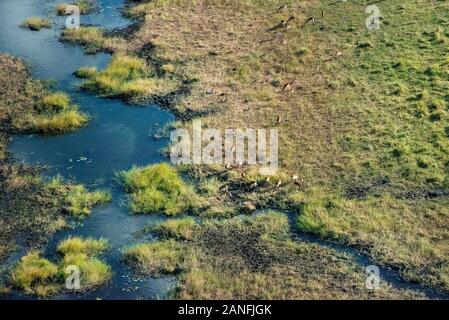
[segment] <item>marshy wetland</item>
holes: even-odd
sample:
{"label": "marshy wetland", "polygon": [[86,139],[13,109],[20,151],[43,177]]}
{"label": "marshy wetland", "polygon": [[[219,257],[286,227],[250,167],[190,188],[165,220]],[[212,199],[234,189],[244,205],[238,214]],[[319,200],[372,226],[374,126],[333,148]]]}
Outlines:
{"label": "marshy wetland", "polygon": [[[3,0],[0,6],[0,125],[0,262],[0,297],[7,299],[36,298],[57,299],[415,299],[449,297],[449,98],[448,1],[398,0],[378,3],[382,13],[380,29],[371,31],[365,27],[367,1],[238,0],[143,0],[139,1],[99,0],[91,7],[79,0],[82,26],[76,30],[65,29],[64,3],[51,0]],[[165,153],[170,144],[166,132],[171,128],[190,128],[192,119],[200,119],[207,128],[279,128],[279,171],[272,177],[261,176],[257,167],[246,165],[170,165]],[[74,293],[64,287],[66,266],[79,265],[83,289]],[[366,289],[366,266],[379,265],[382,285],[376,290]]]}

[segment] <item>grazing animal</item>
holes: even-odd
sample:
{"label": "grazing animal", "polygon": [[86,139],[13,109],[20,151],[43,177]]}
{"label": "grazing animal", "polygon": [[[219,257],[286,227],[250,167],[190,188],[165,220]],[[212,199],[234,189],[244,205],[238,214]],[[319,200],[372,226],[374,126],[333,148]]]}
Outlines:
{"label": "grazing animal", "polygon": [[266,32],[270,32],[277,31],[281,29],[285,29],[288,28],[288,23],[296,18],[294,16],[290,16],[287,20],[283,20],[277,25],[273,27],[266,30]]}
{"label": "grazing animal", "polygon": [[283,5],[279,7],[276,11],[276,13],[278,13],[282,11],[287,9],[287,5]]}
{"label": "grazing animal", "polygon": [[306,20],[303,25],[303,27],[309,23],[314,24],[317,22],[323,23],[322,21],[324,17],[324,12],[325,11],[321,10],[321,18],[319,19],[314,18],[316,17],[311,17]]}

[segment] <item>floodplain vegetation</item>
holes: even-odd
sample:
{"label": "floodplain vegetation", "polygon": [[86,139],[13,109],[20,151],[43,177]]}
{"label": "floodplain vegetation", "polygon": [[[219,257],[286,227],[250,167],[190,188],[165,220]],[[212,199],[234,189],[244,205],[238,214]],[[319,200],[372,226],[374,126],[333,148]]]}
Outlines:
{"label": "floodplain vegetation", "polygon": [[[96,0],[77,0],[72,3],[68,4],[64,3],[57,4],[56,8],[55,8],[57,15],[67,15],[71,14],[70,10],[67,10],[68,5],[72,5],[79,7],[79,13],[82,15],[88,14],[93,12],[97,9],[98,5],[97,6]],[[35,17],[31,17],[23,21],[20,27],[27,28],[33,31],[38,31],[44,28],[50,28],[53,26],[53,22],[49,18]]]}
{"label": "floodplain vegetation", "polygon": [[[81,88],[98,94],[105,97],[116,98],[122,98],[126,100],[144,98],[153,95],[160,96],[174,91],[179,85],[175,80],[165,76],[159,76],[154,69],[148,66],[144,60],[139,58],[125,55],[115,55],[111,62],[105,70],[97,72],[91,68],[82,68],[74,72],[76,76],[87,79],[81,84]],[[83,37],[87,36],[84,33]]]}
{"label": "floodplain vegetation", "polygon": [[12,270],[10,279],[11,285],[27,294],[33,294],[41,297],[45,297],[63,292],[66,288],[66,277],[72,273],[67,273],[68,266],[78,266],[80,273],[80,291],[86,291],[103,284],[107,283],[112,277],[111,267],[98,258],[108,247],[108,242],[104,239],[97,239],[73,237],[64,240],[59,244],[57,250],[60,256],[60,263],[55,263],[45,258],[37,251],[30,251],[27,255],[23,256]]}
{"label": "floodplain vegetation", "polygon": [[124,250],[124,261],[142,275],[157,276],[163,274],[178,274],[180,281],[179,286],[173,294],[176,298],[185,299],[311,299],[324,298],[329,299],[424,298],[420,294],[411,291],[395,289],[387,285],[375,292],[368,291],[364,286],[364,275],[359,272],[357,264],[348,256],[314,244],[291,241],[289,221],[284,214],[275,212],[264,212],[251,217],[247,216],[223,220],[210,220],[200,224],[189,218],[169,220],[153,227],[153,231],[161,238],[155,242],[141,243]]}
{"label": "floodplain vegetation", "polygon": [[[89,53],[107,51],[115,56],[105,70],[79,69],[77,75],[86,79],[83,88],[103,96],[134,102],[167,100],[166,104],[180,119],[174,126],[189,128],[189,119],[200,118],[205,126],[212,128],[280,128],[280,169],[276,177],[260,177],[250,165],[177,167],[178,173],[161,165],[132,169],[121,174],[125,190],[130,193],[130,207],[134,212],[174,215],[189,213],[206,218],[202,223],[174,218],[150,231],[161,237],[160,241],[139,244],[124,250],[124,260],[138,272],[152,276],[167,273],[177,273],[180,281],[175,296],[184,298],[421,298],[419,293],[396,289],[385,284],[379,291],[371,292],[365,289],[365,271],[347,256],[317,244],[292,241],[285,216],[275,213],[255,214],[259,211],[273,209],[294,214],[294,229],[359,249],[375,263],[395,269],[404,279],[449,293],[449,239],[448,235],[449,197],[449,136],[448,113],[449,64],[448,1],[430,0],[391,1],[378,3],[382,16],[379,30],[370,30],[365,27],[367,1],[229,0],[144,0],[129,3],[125,15],[139,22],[132,32],[109,32],[96,27],[85,26],[77,30],[64,30],[62,41],[83,45]],[[241,213],[253,214],[241,219]],[[168,197],[159,197],[167,191]]]}
{"label": "floodplain vegetation", "polygon": [[[180,85],[172,94],[169,106],[180,119],[174,126],[189,128],[189,119],[201,118],[203,125],[212,128],[256,128],[277,127],[280,131],[280,170],[277,177],[259,177],[248,166],[193,166],[178,169],[184,178],[195,185],[196,192],[210,193],[210,210],[201,210],[212,216],[214,208],[218,208],[215,217],[223,218],[264,209],[275,209],[296,214],[296,230],[360,249],[376,263],[398,270],[402,278],[449,293],[449,243],[447,235],[449,210],[449,155],[448,94],[449,72],[448,1],[394,0],[377,4],[381,11],[380,29],[370,30],[366,27],[368,1],[312,1],[289,0],[247,1],[207,0],[146,0],[131,3],[125,10],[126,15],[137,20],[140,24],[125,36],[92,28],[90,40],[80,34],[67,37],[68,30],[62,35],[69,41],[82,44],[92,51],[108,51],[119,57],[128,56],[142,59],[162,77],[157,80],[176,79]],[[135,96],[158,96],[160,92],[139,90]],[[176,251],[176,244],[167,241],[160,249]],[[101,93],[98,84],[86,88]],[[120,77],[113,87],[122,88]],[[152,207],[155,199],[151,195],[148,202]],[[115,96],[132,101],[128,95]],[[95,73],[89,72],[87,84]],[[153,252],[158,248],[149,248],[146,252]],[[151,260],[149,270],[156,263]],[[216,278],[225,273],[221,269]],[[180,90],[186,84],[189,90]]]}
{"label": "floodplain vegetation", "polygon": [[[23,164],[15,163],[6,150],[12,134],[23,133],[38,133],[53,134],[71,131],[79,127],[81,117],[83,125],[88,118],[72,107],[70,99],[66,94],[59,92],[50,92],[44,84],[31,78],[28,68],[21,60],[5,55],[0,55],[0,240],[0,261],[3,262],[14,250],[21,249],[32,252],[41,248],[48,240],[50,236],[68,225],[68,221],[73,217],[82,217],[89,214],[93,206],[108,201],[111,197],[108,191],[89,191],[84,186],[72,184],[64,181],[59,177],[48,179],[41,177],[38,168],[31,167]],[[1,271],[0,276],[0,292],[6,292],[7,285],[3,286],[9,275]],[[33,252],[27,261],[32,264],[40,259]],[[42,263],[44,269],[50,264]],[[69,116],[64,113],[71,109]]]}
{"label": "floodplain vegetation", "polygon": [[[129,56],[145,60],[148,68],[154,68],[163,81],[176,79],[180,86],[171,93],[169,106],[181,120],[174,125],[188,128],[190,119],[200,117],[204,126],[215,128],[245,128],[278,127],[280,131],[280,177],[258,177],[249,166],[214,167],[200,166],[179,169],[181,175],[195,186],[195,192],[211,193],[209,210],[196,210],[222,218],[269,208],[295,213],[297,230],[360,249],[376,263],[398,270],[402,278],[449,293],[448,191],[449,187],[448,67],[448,34],[444,28],[449,24],[448,1],[398,0],[378,3],[381,13],[380,30],[370,30],[365,27],[367,1],[284,1],[166,0],[132,2],[125,11],[126,16],[139,20],[140,25],[124,38],[118,33],[109,34],[99,29],[92,33],[92,41],[79,35],[70,39],[96,51],[109,51],[118,57]],[[143,250],[142,257],[159,249],[174,252],[167,260],[185,262],[176,255],[177,243],[170,241],[148,247],[136,247],[135,251]],[[153,211],[155,200],[152,187],[146,203],[141,190],[139,200],[144,201],[136,207],[136,193],[132,191],[131,206],[140,211]],[[218,282],[223,273],[199,273],[197,283]],[[91,83],[93,72],[89,72],[86,89],[102,93],[98,81]],[[136,90],[136,96],[161,94],[156,90]],[[111,87],[123,87],[119,75],[117,84]],[[153,270],[155,262],[150,261],[147,270]],[[236,287],[246,288],[247,284],[234,283]],[[130,100],[129,96],[117,94],[119,98]],[[166,78],[164,70],[168,68],[170,76]],[[187,84],[189,90],[179,90]],[[232,292],[229,287],[220,292]],[[147,204],[150,210],[142,210]]]}
{"label": "floodplain vegetation", "polygon": [[52,24],[52,23],[49,19],[45,18],[37,17],[32,17],[27,19],[20,25],[24,28],[27,28],[33,31],[38,31],[42,29],[43,28],[51,28]]}
{"label": "floodplain vegetation", "polygon": [[36,90],[33,94],[40,95],[40,99],[35,101],[30,109],[14,118],[12,125],[18,130],[24,132],[37,133],[49,135],[58,134],[74,131],[85,125],[89,119],[88,115],[80,111],[78,106],[71,103],[71,99],[67,94],[60,92],[49,92],[39,81],[29,86],[29,90]]}
{"label": "floodplain vegetation", "polygon": [[140,168],[136,167],[120,173],[120,177],[125,189],[130,194],[130,207],[133,212],[138,213],[164,213],[167,215],[174,215],[183,213],[187,211],[194,196],[193,190],[183,181],[175,170],[167,164],[163,163]]}
{"label": "floodplain vegetation", "polygon": [[88,14],[93,12],[97,9],[98,5],[96,1],[97,0],[77,0],[71,3],[60,3],[56,5],[56,12],[57,14],[62,16],[70,14],[67,10],[67,6],[72,5],[77,6],[79,9],[79,13],[82,15]]}
{"label": "floodplain vegetation", "polygon": [[86,53],[91,53],[91,54],[103,51],[111,53],[118,48],[126,46],[126,41],[118,37],[105,37],[105,31],[95,26],[81,26],[77,29],[64,29],[61,36],[61,41],[68,43],[83,45],[85,47]]}

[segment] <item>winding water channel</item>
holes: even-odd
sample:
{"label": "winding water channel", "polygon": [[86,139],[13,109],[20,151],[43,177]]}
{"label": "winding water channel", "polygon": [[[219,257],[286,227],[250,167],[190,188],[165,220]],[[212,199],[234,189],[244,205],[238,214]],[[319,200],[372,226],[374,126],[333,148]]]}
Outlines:
{"label": "winding water channel", "polygon": [[[44,252],[47,257],[52,258],[59,241],[71,235],[109,239],[111,246],[103,258],[111,265],[114,275],[110,283],[86,294],[58,295],[55,299],[152,299],[165,298],[176,282],[174,277],[136,279],[131,272],[121,261],[121,250],[134,242],[133,233],[141,229],[144,225],[162,220],[163,216],[151,215],[132,215],[127,208],[123,191],[116,183],[114,177],[119,170],[128,169],[134,165],[142,165],[164,161],[159,150],[169,142],[165,139],[153,140],[154,133],[175,117],[154,105],[142,107],[129,106],[120,101],[101,98],[78,90],[79,80],[72,75],[81,66],[92,66],[103,69],[112,57],[107,54],[86,55],[82,48],[61,43],[58,39],[66,18],[56,16],[54,9],[59,0],[0,0],[0,52],[23,58],[30,66],[35,78],[53,81],[55,90],[65,91],[80,108],[92,116],[88,126],[74,133],[48,137],[33,135],[15,136],[9,149],[18,161],[44,166],[48,176],[61,175],[67,179],[94,187],[111,189],[114,200],[107,205],[94,210],[91,216],[80,222],[76,227],[59,232],[51,239]],[[99,0],[100,11],[81,17],[81,23],[111,28],[124,27],[132,22],[121,17],[120,10],[124,0]],[[422,290],[430,297],[448,298],[427,288],[405,282],[393,270],[381,269],[383,278],[394,286]],[[337,245],[301,234],[295,234],[297,241],[308,241],[331,247],[338,251],[343,251],[355,257],[358,263],[363,266],[371,264],[370,260],[353,249]],[[55,23],[52,29],[44,29],[39,32],[33,32],[19,27],[22,21],[33,16],[50,16]],[[18,251],[10,259],[10,263],[16,261],[24,252]],[[35,298],[14,293],[10,298]]]}
{"label": "winding water channel", "polygon": [[[58,174],[70,180],[91,186],[110,189],[113,195],[113,201],[106,206],[94,210],[91,216],[81,222],[76,228],[64,230],[51,239],[43,254],[51,258],[58,242],[70,235],[87,236],[97,238],[104,237],[110,241],[111,248],[104,256],[107,263],[111,265],[114,273],[113,279],[109,284],[87,294],[60,296],[54,298],[117,299],[147,299],[164,298],[174,283],[174,278],[170,277],[139,279],[133,278],[130,270],[121,263],[121,249],[133,243],[133,233],[149,223],[157,221],[164,218],[152,215],[132,215],[125,206],[123,190],[117,186],[113,176],[117,171],[127,169],[134,165],[141,165],[163,161],[159,150],[168,143],[165,139],[156,140],[152,138],[155,132],[165,124],[173,120],[173,116],[168,112],[160,109],[156,106],[137,107],[127,105],[120,101],[100,98],[77,89],[78,80],[71,74],[81,66],[94,66],[101,70],[107,65],[111,57],[107,54],[85,55],[83,48],[64,44],[58,41],[60,32],[65,25],[65,17],[57,17],[53,11],[59,0],[1,0],[0,5],[0,52],[19,57],[28,63],[35,78],[54,82],[54,89],[65,91],[80,108],[91,116],[88,126],[74,133],[48,137],[33,135],[16,136],[10,146],[10,150],[16,159],[31,164],[37,164],[46,168],[45,174],[51,176]],[[101,9],[93,14],[81,16],[81,23],[99,25],[106,28],[123,27],[132,22],[121,17],[120,10],[123,0],[99,0],[99,4]],[[24,20],[32,16],[50,17],[55,21],[53,29],[43,29],[37,33],[18,27]],[[19,252],[10,259],[15,260],[23,253]]]}

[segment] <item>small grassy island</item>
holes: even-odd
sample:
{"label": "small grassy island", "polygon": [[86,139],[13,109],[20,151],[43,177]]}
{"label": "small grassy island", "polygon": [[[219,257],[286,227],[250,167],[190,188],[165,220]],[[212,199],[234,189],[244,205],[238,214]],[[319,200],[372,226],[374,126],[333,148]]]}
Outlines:
{"label": "small grassy island", "polygon": [[71,5],[73,6],[77,6],[79,9],[79,13],[83,15],[91,13],[97,9],[97,5],[96,0],[77,0],[71,3],[63,3],[57,4],[56,8],[56,12],[57,14],[62,16],[71,14],[72,13],[68,12],[67,7]]}
{"label": "small grassy island", "polygon": [[80,291],[85,291],[108,282],[112,276],[110,267],[97,257],[108,248],[107,240],[99,239],[68,238],[60,243],[57,248],[58,252],[61,256],[61,261],[57,264],[41,256],[40,252],[34,251],[30,252],[22,258],[12,271],[11,276],[13,287],[23,290],[26,294],[35,294],[42,297],[53,295],[64,290],[67,266],[76,266],[79,268],[82,281],[80,283]]}
{"label": "small grassy island", "polygon": [[34,17],[26,19],[21,25],[23,28],[27,28],[33,31],[38,31],[42,29],[43,28],[51,28],[52,24],[52,23],[49,19],[45,18],[35,17]]}

